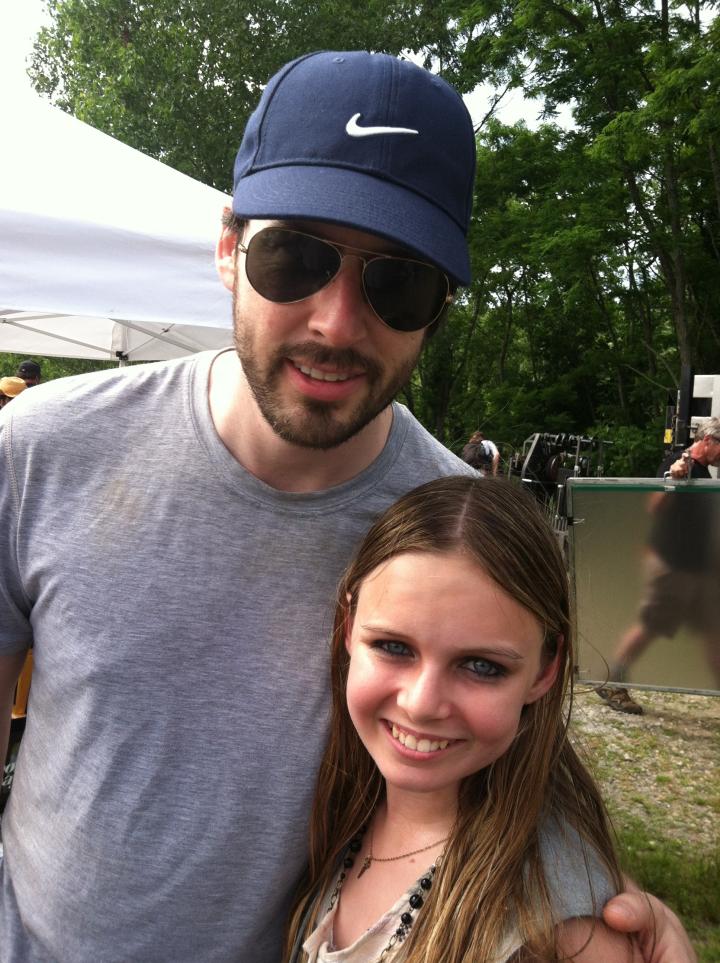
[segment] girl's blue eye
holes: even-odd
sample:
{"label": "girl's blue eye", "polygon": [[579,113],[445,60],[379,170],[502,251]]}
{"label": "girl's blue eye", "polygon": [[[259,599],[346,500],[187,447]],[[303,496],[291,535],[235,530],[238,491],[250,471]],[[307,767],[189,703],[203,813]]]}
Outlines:
{"label": "girl's blue eye", "polygon": [[481,658],[468,659],[465,664],[470,672],[481,678],[497,678],[505,675],[505,670],[497,664]]}
{"label": "girl's blue eye", "polygon": [[403,643],[398,641],[388,640],[381,640],[377,642],[377,647],[389,655],[394,656],[405,656],[408,652],[408,647]]}

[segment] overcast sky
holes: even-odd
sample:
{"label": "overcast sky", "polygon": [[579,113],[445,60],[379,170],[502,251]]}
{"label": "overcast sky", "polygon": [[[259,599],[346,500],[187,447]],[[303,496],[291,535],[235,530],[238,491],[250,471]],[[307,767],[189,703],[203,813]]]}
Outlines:
{"label": "overcast sky", "polygon": [[25,74],[25,58],[31,49],[33,39],[43,22],[43,6],[39,0],[0,0],[0,83],[3,97],[12,96],[29,89],[29,81]]}

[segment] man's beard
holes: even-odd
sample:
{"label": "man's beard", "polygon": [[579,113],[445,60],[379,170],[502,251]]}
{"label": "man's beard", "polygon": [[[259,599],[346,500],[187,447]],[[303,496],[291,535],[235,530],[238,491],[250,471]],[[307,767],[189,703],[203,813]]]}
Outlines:
{"label": "man's beard", "polygon": [[[383,383],[383,367],[351,348],[333,349],[311,341],[290,346],[280,345],[264,367],[257,360],[251,324],[239,317],[235,312],[235,346],[246,378],[261,413],[276,434],[284,440],[302,447],[323,450],[335,448],[356,435],[390,404],[409,379],[417,361],[417,356],[405,362]],[[348,403],[323,402],[309,398],[299,399],[291,405],[282,401],[279,386],[284,367],[290,357],[301,357],[304,366],[326,366],[363,373],[366,381],[366,396],[352,408],[347,407]],[[344,410],[342,417],[336,417],[335,412]]]}

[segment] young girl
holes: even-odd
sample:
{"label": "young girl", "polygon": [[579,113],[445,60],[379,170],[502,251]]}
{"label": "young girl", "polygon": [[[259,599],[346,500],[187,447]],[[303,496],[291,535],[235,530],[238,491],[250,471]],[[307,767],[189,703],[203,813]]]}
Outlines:
{"label": "young girl", "polygon": [[340,585],[334,628],[332,659],[333,706],[330,738],[320,771],[312,816],[309,869],[289,924],[287,958],[319,963],[471,963],[566,959],[602,963],[632,959],[632,945],[598,920],[604,902],[620,887],[620,873],[597,788],[568,742],[565,698],[571,686],[573,657],[567,578],[556,542],[533,502],[506,482],[455,476],[423,485],[391,507],[371,529]]}

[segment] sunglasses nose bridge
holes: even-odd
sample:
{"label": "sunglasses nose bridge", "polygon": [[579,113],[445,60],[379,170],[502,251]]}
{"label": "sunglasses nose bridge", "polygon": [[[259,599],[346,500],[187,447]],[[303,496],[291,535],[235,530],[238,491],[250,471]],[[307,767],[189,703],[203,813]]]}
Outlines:
{"label": "sunglasses nose bridge", "polygon": [[[344,249],[336,247],[339,257],[339,261],[337,269],[331,279],[329,283],[333,283],[337,281],[341,274],[350,272],[355,284],[360,283],[360,286],[364,289],[363,277],[368,260],[368,257],[356,251]],[[352,265],[346,266],[346,262],[354,260],[360,261],[359,269],[353,269]]]}

